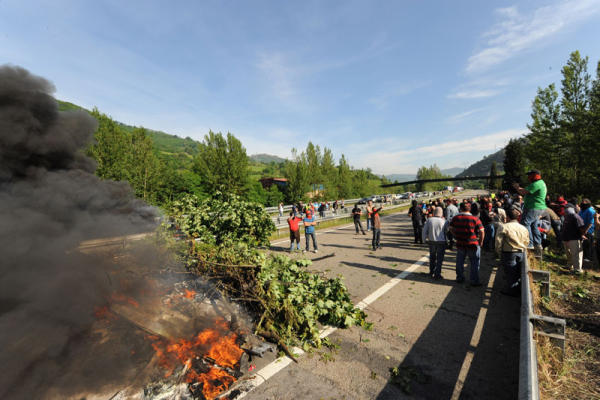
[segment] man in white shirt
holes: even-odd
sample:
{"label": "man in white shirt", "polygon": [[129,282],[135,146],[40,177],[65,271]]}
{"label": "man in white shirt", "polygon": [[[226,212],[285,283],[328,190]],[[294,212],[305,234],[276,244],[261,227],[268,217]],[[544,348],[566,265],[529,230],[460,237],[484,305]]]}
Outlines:
{"label": "man in white shirt", "polygon": [[430,276],[434,279],[438,280],[442,279],[441,273],[441,269],[445,254],[446,244],[446,234],[448,230],[448,222],[443,217],[443,211],[441,207],[436,207],[434,210],[434,215],[427,220],[423,228],[422,239],[429,245],[430,255],[429,263],[430,269]]}

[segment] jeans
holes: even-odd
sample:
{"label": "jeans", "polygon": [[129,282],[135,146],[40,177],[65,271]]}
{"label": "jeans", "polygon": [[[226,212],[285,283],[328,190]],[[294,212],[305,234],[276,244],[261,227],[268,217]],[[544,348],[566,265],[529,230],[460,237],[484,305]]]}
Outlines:
{"label": "jeans", "polygon": [[539,209],[524,209],[521,219],[521,224],[527,228],[529,235],[530,241],[529,246],[532,247],[541,246],[542,239],[540,231],[537,229],[536,225],[543,210]]}
{"label": "jeans", "polygon": [[454,238],[451,232],[447,232],[446,237],[447,235],[448,243],[448,249],[452,250],[454,241]]}
{"label": "jeans", "polygon": [[359,228],[362,233],[365,234],[365,232],[363,228],[362,224],[360,220],[354,220],[354,224],[356,232],[357,235],[359,232]]}
{"label": "jeans", "polygon": [[373,228],[373,235],[372,244],[373,250],[374,250],[379,247],[380,247],[380,243],[381,229],[377,228]]}
{"label": "jeans", "polygon": [[367,231],[371,230],[372,228],[372,223],[371,218],[367,217]]}
{"label": "jeans", "polygon": [[556,236],[557,245],[559,248],[562,247],[562,242],[560,238],[561,236],[562,224],[560,220],[551,220],[551,225],[554,232]]}
{"label": "jeans", "polygon": [[489,224],[484,227],[485,233],[483,246],[485,249],[493,251],[494,249],[495,228],[493,224]]}
{"label": "jeans", "polygon": [[480,245],[475,247],[457,247],[456,270],[457,280],[464,281],[464,263],[467,256],[469,257],[470,263],[470,282],[473,284],[479,284],[480,251]]}
{"label": "jeans", "polygon": [[505,285],[504,290],[518,295],[519,286],[520,282],[520,273],[523,263],[525,255],[523,252],[502,252],[501,257],[501,262],[504,270],[505,278]]}
{"label": "jeans", "polygon": [[415,243],[423,243],[422,234],[423,225],[418,222],[413,221],[414,242]]}
{"label": "jeans", "polygon": [[305,231],[306,248],[304,249],[307,251],[309,251],[310,238],[312,238],[312,239],[314,250],[317,250],[318,248],[316,240],[316,235],[314,232],[310,233],[306,233]]}
{"label": "jeans", "polygon": [[429,242],[429,252],[430,256],[429,259],[430,275],[436,277],[441,277],[441,270],[445,254],[446,246],[446,242]]}

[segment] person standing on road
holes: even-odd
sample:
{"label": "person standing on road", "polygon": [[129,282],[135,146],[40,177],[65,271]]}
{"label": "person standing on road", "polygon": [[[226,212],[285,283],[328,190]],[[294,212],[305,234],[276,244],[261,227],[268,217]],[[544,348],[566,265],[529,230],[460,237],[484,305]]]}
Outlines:
{"label": "person standing on road", "polygon": [[356,204],[352,210],[352,214],[355,228],[356,231],[355,234],[359,234],[359,228],[363,235],[367,235],[366,234],[364,230],[360,219],[362,214],[362,210],[359,208],[357,204]]}
{"label": "person standing on road", "polygon": [[366,207],[367,223],[367,231],[370,231],[372,228],[372,219],[373,201],[368,199]]}
{"label": "person standing on road", "polygon": [[283,203],[279,203],[278,209],[279,213],[279,217],[282,217],[283,215],[284,210]]}
{"label": "person standing on road", "polygon": [[380,240],[381,236],[381,228],[379,212],[384,208],[382,203],[379,208],[372,207],[372,226],[373,232],[372,247],[374,251],[381,248]]}
{"label": "person standing on road", "polygon": [[[455,215],[456,216],[459,212],[457,205],[456,207],[457,201],[455,198],[448,200],[448,204],[444,212],[446,220],[449,224],[452,219]],[[448,249],[451,250],[453,249],[453,237],[452,233],[449,231],[447,232],[448,244]]]}
{"label": "person standing on road", "polygon": [[422,208],[418,205],[416,200],[412,200],[412,205],[409,210],[408,214],[411,218],[413,227],[414,239],[415,244],[419,243],[423,243],[422,233],[423,225],[423,215]]}
{"label": "person standing on road", "polygon": [[447,243],[446,240],[446,233],[448,230],[448,221],[442,217],[443,211],[441,207],[436,207],[433,216],[428,219],[423,228],[422,238],[429,246],[429,251],[430,257],[429,261],[430,271],[430,277],[437,280],[442,279],[441,273],[441,269],[444,258]]}
{"label": "person standing on road", "polygon": [[303,223],[305,227],[305,234],[306,246],[304,252],[309,251],[310,238],[312,238],[313,245],[314,249],[314,253],[318,253],[318,247],[317,245],[315,229],[316,223],[315,219],[311,210],[310,209],[306,211],[306,215],[304,219],[303,218]]}
{"label": "person standing on road", "polygon": [[295,240],[297,244],[297,250],[300,250],[300,238],[299,223],[302,219],[296,216],[293,211],[289,213],[289,217],[287,220],[289,226],[290,234],[290,252],[294,251],[293,250],[294,242]]}
{"label": "person standing on road", "polygon": [[513,296],[518,296],[520,292],[519,288],[520,280],[520,272],[526,256],[525,250],[529,244],[529,235],[527,229],[519,223],[520,211],[515,208],[509,210],[507,213],[508,222],[504,224],[500,224],[496,234],[495,245],[496,252],[500,257],[504,271],[505,281],[504,287],[501,291],[502,294]]}
{"label": "person standing on road", "polygon": [[466,202],[462,202],[459,207],[460,213],[454,217],[450,223],[450,229],[456,240],[457,253],[456,266],[457,282],[461,283],[465,281],[464,274],[464,261],[468,255],[470,262],[470,286],[482,286],[479,278],[479,274],[481,247],[485,237],[484,228],[480,220],[470,213],[471,204]]}
{"label": "person standing on road", "polygon": [[529,249],[535,249],[535,255],[538,259],[542,257],[543,249],[541,243],[542,239],[540,231],[536,227],[538,221],[543,211],[547,208],[546,203],[546,198],[547,190],[545,182],[541,179],[540,170],[530,170],[527,174],[530,184],[525,188],[521,188],[517,182],[513,184],[514,189],[521,195],[525,196],[523,206],[523,213],[521,218],[521,222],[527,229],[529,233],[530,239]]}
{"label": "person standing on road", "polygon": [[574,204],[568,203],[565,207],[565,215],[564,222],[561,233],[561,239],[562,239],[567,257],[567,267],[576,274],[581,274],[583,265],[583,254],[582,241],[585,237],[585,224],[582,218],[576,213]]}

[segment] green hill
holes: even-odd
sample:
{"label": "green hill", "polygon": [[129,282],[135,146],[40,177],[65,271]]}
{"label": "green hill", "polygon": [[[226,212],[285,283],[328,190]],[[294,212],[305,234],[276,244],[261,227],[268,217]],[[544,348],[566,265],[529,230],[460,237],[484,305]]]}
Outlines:
{"label": "green hill", "polygon": [[266,164],[270,164],[268,163],[274,162],[277,164],[285,163],[286,159],[275,155],[273,155],[261,153],[262,154],[256,154],[249,156],[250,160],[261,163]]}
{"label": "green hill", "polygon": [[486,156],[481,160],[471,165],[462,172],[457,175],[457,177],[480,176],[484,176],[489,175],[490,170],[493,162],[495,161],[497,165],[497,169],[499,174],[504,172],[503,168],[504,156],[504,148],[492,154]]}

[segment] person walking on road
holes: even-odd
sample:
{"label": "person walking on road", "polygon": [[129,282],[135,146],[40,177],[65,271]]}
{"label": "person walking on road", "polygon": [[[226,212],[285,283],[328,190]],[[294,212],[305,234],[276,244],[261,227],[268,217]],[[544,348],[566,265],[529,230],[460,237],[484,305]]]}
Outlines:
{"label": "person walking on road", "polygon": [[500,224],[496,233],[495,244],[496,253],[500,256],[505,278],[505,284],[500,293],[511,296],[518,296],[520,293],[520,272],[526,256],[526,249],[529,244],[529,235],[527,229],[519,223],[520,211],[516,209],[510,209],[507,213],[508,222],[504,224]]}
{"label": "person walking on road", "polygon": [[315,229],[316,223],[312,210],[308,209],[306,212],[305,218],[303,219],[303,223],[305,227],[305,237],[306,243],[305,252],[310,250],[309,246],[311,237],[313,243],[314,253],[318,253],[318,247],[317,245]]}
{"label": "person walking on road", "polygon": [[535,256],[541,259],[543,252],[541,234],[536,225],[542,212],[547,208],[546,201],[547,188],[545,183],[541,178],[540,171],[534,169],[527,173],[528,179],[530,183],[526,188],[521,188],[518,183],[513,184],[514,189],[521,195],[525,196],[523,206],[523,213],[521,219],[521,223],[527,228],[530,238],[529,249],[535,249]]}
{"label": "person walking on road", "polygon": [[360,219],[362,214],[362,210],[359,208],[357,204],[356,204],[352,210],[352,214],[355,228],[355,234],[359,234],[359,228],[363,235],[367,235],[366,234],[364,230]]}
{"label": "person walking on road", "polygon": [[379,208],[372,207],[372,226],[373,232],[372,247],[374,251],[381,248],[380,242],[381,234],[381,226],[379,212],[384,208],[382,203]]}
{"label": "person walking on road", "polygon": [[459,207],[460,213],[454,217],[450,223],[450,230],[455,238],[457,251],[456,266],[457,282],[461,283],[465,281],[464,272],[464,261],[468,255],[470,262],[470,286],[480,286],[482,285],[479,279],[479,274],[481,247],[485,238],[484,228],[480,220],[470,213],[471,204],[466,202],[462,202]]}
{"label": "person walking on road", "polygon": [[415,244],[419,243],[423,243],[422,233],[423,225],[423,217],[424,219],[422,208],[418,205],[416,200],[412,200],[412,205],[409,210],[408,214],[411,218],[413,227],[414,239]]}
{"label": "person walking on road", "polygon": [[290,234],[290,252],[293,252],[294,242],[295,240],[297,245],[297,250],[300,250],[300,237],[299,222],[303,220],[295,214],[293,210],[289,215],[289,217],[287,220],[289,226]]}
{"label": "person walking on road", "polygon": [[442,279],[441,273],[441,269],[444,258],[447,243],[446,240],[446,233],[448,230],[448,221],[442,217],[443,211],[441,207],[436,207],[434,211],[433,216],[428,219],[423,228],[422,238],[429,246],[429,256],[430,275],[432,278],[437,280]]}
{"label": "person walking on road", "polygon": [[581,274],[583,271],[583,255],[582,240],[585,239],[586,226],[582,218],[576,213],[574,204],[568,203],[565,207],[565,213],[564,222],[561,233],[561,238],[564,245],[567,258],[567,268],[576,274]]}

